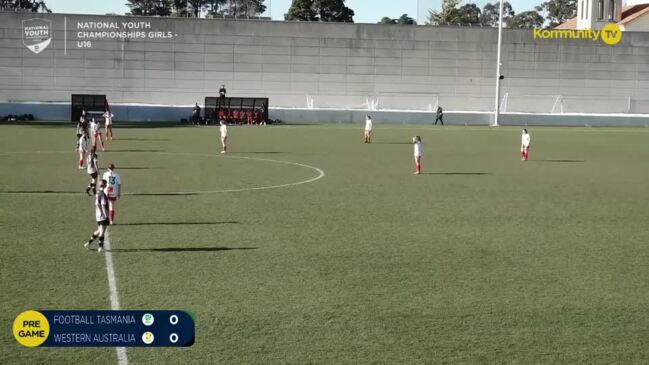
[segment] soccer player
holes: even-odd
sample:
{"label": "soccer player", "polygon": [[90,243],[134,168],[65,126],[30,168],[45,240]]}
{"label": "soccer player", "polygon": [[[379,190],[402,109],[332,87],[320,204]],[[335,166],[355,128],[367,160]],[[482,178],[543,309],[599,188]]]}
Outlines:
{"label": "soccer player", "polygon": [[84,166],[84,161],[86,156],[87,148],[87,142],[86,135],[82,133],[82,134],[79,135],[79,139],[77,143],[77,148],[79,155],[79,159],[78,168],[83,170]]}
{"label": "soccer player", "polygon": [[372,122],[371,118],[368,114],[366,117],[364,133],[364,143],[371,143]]}
{"label": "soccer player", "polygon": [[115,217],[115,208],[116,202],[121,196],[121,178],[118,173],[115,172],[115,166],[112,162],[108,165],[108,169],[102,176],[102,181],[106,181],[106,186],[105,193],[107,197],[108,202],[109,214],[109,218],[110,224],[113,224]]}
{"label": "soccer player", "polygon": [[115,115],[110,112],[110,110],[106,110],[103,116],[105,118],[106,132],[106,136],[107,140],[113,140],[112,119]]}
{"label": "soccer player", "polygon": [[228,135],[227,126],[225,120],[221,120],[220,123],[220,129],[221,139],[222,149],[221,153],[224,154],[227,152],[227,133]]}
{"label": "soccer player", "polygon": [[443,110],[441,106],[438,106],[436,113],[436,118],[434,124],[435,125],[437,125],[438,121],[440,122],[442,126],[444,126],[443,117]]}
{"label": "soccer player", "polygon": [[87,139],[88,133],[88,122],[86,116],[85,109],[84,109],[81,114],[79,122],[77,124],[77,138],[76,142],[77,142],[76,150],[80,149],[79,148],[79,141],[81,137],[81,136],[85,136]]}
{"label": "soccer player", "polygon": [[521,161],[527,161],[529,157],[529,152],[531,140],[530,134],[528,133],[527,129],[523,129],[521,137]]}
{"label": "soccer player", "polygon": [[[86,194],[91,195],[96,194],[96,182],[98,174],[98,157],[96,153],[96,146],[92,145],[90,152],[87,156],[87,172],[91,179],[89,184],[86,189]],[[93,194],[89,194],[92,189]]]}
{"label": "soccer player", "polygon": [[421,138],[420,136],[415,136],[414,138],[413,136],[414,152],[414,156],[416,167],[416,171],[413,173],[417,175],[421,174],[421,159],[423,152],[423,147],[422,143]]}
{"label": "soccer player", "polygon": [[98,252],[103,252],[104,241],[107,228],[109,224],[108,211],[108,201],[103,190],[106,185],[106,180],[102,180],[100,184],[100,189],[96,192],[95,199],[95,215],[97,223],[97,230],[93,232],[89,240],[84,245],[85,249],[90,249],[90,246],[95,239],[99,238],[99,243]]}
{"label": "soccer player", "polygon": [[101,130],[101,123],[95,120],[95,118],[92,118],[90,125],[92,136],[92,140],[93,146],[97,146],[98,140],[101,145],[102,151],[105,151],[105,147]]}

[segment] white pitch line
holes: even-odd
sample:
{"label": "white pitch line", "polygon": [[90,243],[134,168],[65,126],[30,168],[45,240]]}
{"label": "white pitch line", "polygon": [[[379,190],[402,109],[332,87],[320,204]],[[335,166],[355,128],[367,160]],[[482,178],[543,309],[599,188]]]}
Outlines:
{"label": "white pitch line", "polygon": [[[295,182],[273,185],[242,188],[214,190],[200,191],[172,192],[132,192],[121,194],[125,196],[152,195],[160,194],[171,195],[195,195],[227,193],[253,191],[275,189],[295,186],[309,183],[317,181],[325,176],[325,172],[321,169],[317,167],[305,164],[289,161],[243,156],[224,155],[196,153],[152,152],[156,154],[167,155],[194,156],[224,158],[231,158],[276,163],[301,167],[313,170],[317,172],[317,176],[308,179]],[[83,195],[83,193],[69,192],[4,192],[0,191],[0,195],[4,194],[27,195]],[[33,151],[29,152],[4,152],[7,154],[33,153],[46,153],[43,151]],[[50,151],[47,153],[67,153],[67,151]]]}
{"label": "white pitch line", "polygon": [[[111,309],[114,310],[119,310],[120,306],[118,294],[115,274],[111,250],[110,239],[110,235],[108,231],[106,231],[104,245],[105,250],[104,253],[106,261],[106,266],[108,281],[110,295]],[[128,357],[125,347],[116,347],[118,365],[128,365]]]}

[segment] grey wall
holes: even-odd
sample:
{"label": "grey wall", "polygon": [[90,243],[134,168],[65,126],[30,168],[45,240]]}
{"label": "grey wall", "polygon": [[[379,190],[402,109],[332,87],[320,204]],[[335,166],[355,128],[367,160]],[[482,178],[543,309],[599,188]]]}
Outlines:
{"label": "grey wall", "polygon": [[[496,39],[497,33],[494,29],[280,22],[260,21],[202,20],[50,14],[0,13],[0,103],[33,101],[50,102],[68,102],[72,93],[103,93],[114,103],[137,103],[171,105],[188,105],[216,93],[221,83],[227,84],[230,96],[269,96],[272,107],[307,108],[307,100],[316,108],[363,109],[370,102],[377,102],[380,109],[426,110],[438,104],[455,111],[487,111],[493,109]],[[503,73],[503,95],[507,93],[506,111],[546,113],[561,110],[573,113],[649,113],[649,33],[625,33],[619,45],[610,46],[588,40],[534,40],[531,31],[506,30],[504,36]],[[91,48],[79,48],[78,22],[150,21],[150,31],[169,32],[172,38],[91,40]],[[54,29],[52,44],[38,55],[22,45],[22,21],[32,18],[50,19]]]}

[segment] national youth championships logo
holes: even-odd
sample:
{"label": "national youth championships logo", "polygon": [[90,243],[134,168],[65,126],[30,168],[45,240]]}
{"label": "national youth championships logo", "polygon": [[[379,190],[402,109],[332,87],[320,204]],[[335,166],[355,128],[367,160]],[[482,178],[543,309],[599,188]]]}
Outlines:
{"label": "national youth championships logo", "polygon": [[620,42],[622,37],[622,32],[619,26],[613,23],[609,23],[600,30],[594,30],[590,29],[582,30],[560,29],[533,29],[534,39],[588,39],[594,41],[601,41],[608,45],[614,45]]}
{"label": "national youth championships logo", "polygon": [[35,19],[30,19],[22,21],[23,29],[23,43],[28,49],[37,54],[43,51],[50,45],[52,38],[52,26],[50,20],[33,18]]}

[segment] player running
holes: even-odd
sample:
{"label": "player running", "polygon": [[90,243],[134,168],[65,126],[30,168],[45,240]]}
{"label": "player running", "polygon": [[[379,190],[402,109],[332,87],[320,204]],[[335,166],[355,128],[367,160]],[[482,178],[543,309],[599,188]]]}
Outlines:
{"label": "player running", "polygon": [[93,146],[97,146],[97,144],[98,140],[101,144],[102,151],[105,151],[105,147],[101,130],[101,123],[95,120],[95,118],[92,118],[90,125],[92,136],[92,142]]}
{"label": "player running", "polygon": [[[98,173],[98,157],[96,153],[96,146],[93,145],[90,151],[87,156],[86,160],[87,164],[87,172],[91,179],[89,184],[86,189],[86,194],[90,196],[96,194],[96,184]],[[92,194],[89,193],[92,189]]]}
{"label": "player running", "polygon": [[104,191],[105,186],[106,188],[106,180],[101,180],[100,187],[95,196],[95,214],[97,225],[97,230],[93,232],[89,240],[84,245],[85,249],[90,249],[90,246],[95,239],[99,238],[99,243],[98,252],[103,252],[104,241],[109,223],[108,212],[108,200]]}
{"label": "player running", "polygon": [[421,160],[423,152],[423,147],[422,143],[421,138],[420,136],[415,136],[414,138],[413,136],[414,152],[414,157],[416,165],[416,171],[413,173],[417,175],[421,174]]}
{"label": "player running", "polygon": [[221,153],[224,154],[227,152],[227,140],[228,134],[226,122],[222,119],[220,122],[220,129],[221,139],[222,149]]}
{"label": "player running", "polygon": [[86,135],[82,133],[79,137],[77,144],[77,148],[79,155],[79,159],[78,168],[83,170],[84,166],[84,161],[86,157],[87,149],[87,140]]}
{"label": "player running", "polygon": [[365,126],[364,135],[364,143],[371,143],[372,122],[370,115],[366,116]]}
{"label": "player running", "polygon": [[115,208],[116,202],[121,196],[121,178],[118,173],[115,172],[115,166],[112,162],[108,165],[108,169],[102,176],[102,181],[106,181],[106,186],[105,193],[107,197],[108,202],[109,214],[109,220],[110,224],[113,224],[115,217]]}
{"label": "player running", "polygon": [[108,110],[107,109],[103,115],[104,119],[105,117],[106,135],[106,139],[109,140],[113,140],[112,117],[113,119],[114,115]]}
{"label": "player running", "polygon": [[527,161],[529,157],[529,152],[531,140],[530,134],[528,133],[527,129],[523,129],[521,137],[521,161]]}

